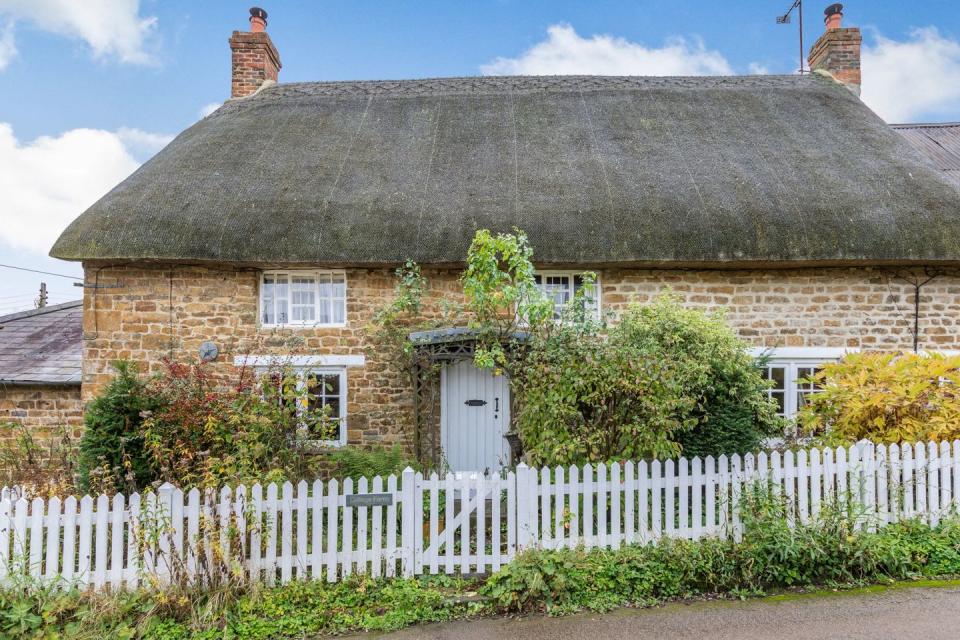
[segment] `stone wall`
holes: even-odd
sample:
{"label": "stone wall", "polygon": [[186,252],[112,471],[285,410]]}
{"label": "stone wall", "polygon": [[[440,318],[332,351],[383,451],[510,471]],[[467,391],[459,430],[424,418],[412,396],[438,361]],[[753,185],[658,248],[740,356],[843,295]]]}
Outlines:
{"label": "stone wall", "polygon": [[[369,326],[376,312],[389,301],[396,283],[392,270],[347,269],[347,321],[345,327],[318,327],[262,328],[258,322],[259,271],[226,268],[176,267],[112,267],[97,269],[87,265],[87,283],[98,280],[101,288],[85,288],[84,311],[84,398],[90,398],[113,376],[110,363],[122,358],[139,362],[143,371],[156,372],[163,367],[163,359],[196,362],[199,347],[204,340],[216,343],[221,354],[213,367],[227,379],[238,375],[233,363],[236,355],[318,355],[365,356],[365,366],[348,368],[347,440],[354,444],[411,442],[404,434],[412,429],[412,390],[407,372],[399,372],[385,356],[370,347]],[[439,310],[441,299],[456,299],[461,296],[455,274],[423,271],[431,284],[426,296],[427,310]]]}
{"label": "stone wall", "polygon": [[7,386],[0,384],[0,423],[17,422],[24,424],[40,437],[51,433],[60,426],[70,427],[73,435],[79,436],[83,421],[83,406],[81,400],[81,390],[79,386]]}
{"label": "stone wall", "polygon": [[[856,349],[913,349],[914,287],[901,279],[924,281],[928,277],[922,273],[887,272],[883,270],[837,268],[757,271],[654,271],[620,270],[599,272],[603,309],[619,313],[631,302],[646,302],[666,287],[672,288],[690,306],[711,310],[726,309],[728,321],[742,337],[758,346],[769,347],[840,347]],[[919,345],[920,349],[943,350],[960,349],[960,277],[942,275],[922,287],[920,298]]]}
{"label": "stone wall", "polygon": [[[144,370],[158,371],[164,358],[195,362],[201,342],[216,342],[221,354],[214,366],[226,376],[236,376],[233,365],[235,355],[365,355],[366,365],[348,369],[348,442],[356,444],[411,442],[406,435],[412,426],[412,390],[407,379],[371,346],[366,330],[375,313],[389,300],[396,282],[391,270],[347,269],[347,324],[339,328],[265,328],[258,326],[258,271],[253,269],[145,266],[111,267],[86,264],[87,283],[101,286],[84,290],[84,398],[89,398],[111,378],[110,362],[125,358],[143,363]],[[645,302],[668,286],[690,305],[706,309],[728,309],[728,320],[739,334],[757,346],[907,349],[913,347],[913,287],[879,269],[815,269],[732,271],[599,270],[603,309],[620,314],[631,301]],[[960,349],[960,278],[942,276],[923,287],[921,296],[920,347],[930,349]],[[438,313],[440,300],[460,300],[459,271],[423,271],[429,282],[426,309]]]}

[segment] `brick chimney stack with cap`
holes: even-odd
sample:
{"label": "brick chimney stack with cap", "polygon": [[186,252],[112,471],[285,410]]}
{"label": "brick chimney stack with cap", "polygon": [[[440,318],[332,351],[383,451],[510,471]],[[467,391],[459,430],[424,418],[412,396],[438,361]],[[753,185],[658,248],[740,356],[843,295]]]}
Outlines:
{"label": "brick chimney stack with cap", "polygon": [[825,31],[811,48],[808,59],[811,70],[822,70],[828,72],[838,81],[844,84],[859,97],[861,84],[861,49],[862,37],[859,28],[842,28],[843,5],[838,2],[827,7],[825,11]]}
{"label": "brick chimney stack with cap", "polygon": [[266,30],[267,22],[267,12],[257,6],[250,9],[250,32],[234,31],[229,41],[232,53],[232,75],[231,98],[240,98],[253,94],[268,81],[276,83],[281,64],[278,52]]}

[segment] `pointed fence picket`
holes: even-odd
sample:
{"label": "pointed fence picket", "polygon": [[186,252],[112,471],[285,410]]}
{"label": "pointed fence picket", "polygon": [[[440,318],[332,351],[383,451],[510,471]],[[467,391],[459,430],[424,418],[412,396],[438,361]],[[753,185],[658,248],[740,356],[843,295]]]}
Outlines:
{"label": "pointed fence picket", "polygon": [[872,529],[913,516],[935,525],[946,515],[956,513],[960,494],[960,441],[880,446],[865,441],[847,447],[670,460],[656,460],[536,469],[522,465],[501,475],[433,473],[426,477],[409,469],[397,476],[230,487],[204,492],[193,488],[187,494],[168,484],[146,495],[32,498],[21,488],[0,489],[0,584],[27,578],[48,584],[106,589],[128,589],[182,579],[192,583],[209,580],[219,558],[227,558],[243,569],[249,580],[273,584],[302,579],[338,580],[352,573],[386,576],[496,571],[525,548],[618,547],[625,544],[648,543],[666,535],[691,539],[707,536],[739,536],[743,534],[742,499],[760,488],[783,500],[790,523],[812,522],[827,506],[851,510],[858,526]]}

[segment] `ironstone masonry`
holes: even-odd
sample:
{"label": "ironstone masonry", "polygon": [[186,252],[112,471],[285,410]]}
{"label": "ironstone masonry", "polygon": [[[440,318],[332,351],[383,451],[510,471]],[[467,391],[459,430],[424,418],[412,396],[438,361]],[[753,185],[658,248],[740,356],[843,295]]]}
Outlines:
{"label": "ironstone masonry", "polygon": [[[357,444],[406,442],[412,419],[413,393],[409,378],[386,361],[369,339],[369,322],[391,297],[396,280],[391,269],[347,269],[347,324],[341,328],[262,328],[258,322],[258,272],[225,264],[213,267],[146,265],[102,268],[87,264],[88,275],[97,270],[100,283],[120,283],[120,287],[85,290],[83,398],[90,399],[111,377],[111,362],[125,358],[143,363],[146,371],[160,371],[165,358],[195,362],[200,344],[210,340],[221,346],[221,354],[214,366],[227,378],[239,375],[233,357],[249,354],[365,355],[365,365],[349,370],[348,443]],[[717,271],[707,270],[598,269],[602,309],[615,317],[633,303],[645,303],[669,289],[681,297],[686,305],[710,311],[726,310],[728,323],[746,340],[757,347],[821,347],[892,350],[913,348],[914,287],[901,278],[910,274],[877,268],[812,268]],[[960,277],[946,274],[921,287],[919,347],[931,350],[960,350]],[[462,297],[458,270],[424,270],[429,285],[424,299],[427,312],[439,313],[440,301]]]}

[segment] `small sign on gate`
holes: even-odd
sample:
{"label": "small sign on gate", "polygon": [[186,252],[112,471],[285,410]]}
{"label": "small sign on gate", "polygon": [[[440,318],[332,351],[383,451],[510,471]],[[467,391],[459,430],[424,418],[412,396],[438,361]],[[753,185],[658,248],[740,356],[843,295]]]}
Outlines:
{"label": "small sign on gate", "polygon": [[370,493],[368,494],[363,494],[349,495],[345,496],[346,502],[346,507],[362,507],[389,506],[393,504],[393,493]]}

